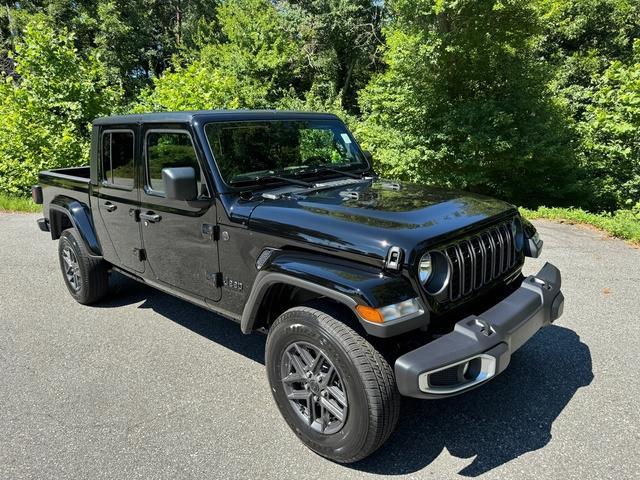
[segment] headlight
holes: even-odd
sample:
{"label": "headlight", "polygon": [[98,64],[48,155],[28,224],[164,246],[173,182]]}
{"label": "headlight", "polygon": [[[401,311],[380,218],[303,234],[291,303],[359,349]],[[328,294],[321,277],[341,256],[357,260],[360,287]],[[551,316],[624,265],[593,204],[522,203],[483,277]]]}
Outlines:
{"label": "headlight", "polygon": [[395,304],[383,307],[379,309],[385,321],[389,321],[408,316],[413,315],[421,311],[422,311],[420,304],[417,298],[414,298]]}
{"label": "headlight", "polygon": [[450,265],[445,254],[440,251],[431,251],[423,255],[420,260],[418,267],[418,272],[419,280],[425,290],[431,295],[438,295],[442,293],[448,284],[450,276]]}
{"label": "headlight", "polygon": [[421,257],[419,264],[419,279],[422,284],[425,285],[429,279],[432,273],[432,266],[431,257],[430,253],[426,253]]}

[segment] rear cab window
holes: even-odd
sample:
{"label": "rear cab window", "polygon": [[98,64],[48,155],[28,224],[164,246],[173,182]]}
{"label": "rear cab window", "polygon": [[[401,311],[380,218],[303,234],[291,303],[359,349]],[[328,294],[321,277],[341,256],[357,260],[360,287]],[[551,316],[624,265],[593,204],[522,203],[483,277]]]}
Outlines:
{"label": "rear cab window", "polygon": [[135,138],[133,130],[121,129],[116,130],[105,130],[102,135],[101,162],[101,182],[107,186],[112,186],[129,189],[133,189],[134,185],[135,169],[134,161],[135,155]]}

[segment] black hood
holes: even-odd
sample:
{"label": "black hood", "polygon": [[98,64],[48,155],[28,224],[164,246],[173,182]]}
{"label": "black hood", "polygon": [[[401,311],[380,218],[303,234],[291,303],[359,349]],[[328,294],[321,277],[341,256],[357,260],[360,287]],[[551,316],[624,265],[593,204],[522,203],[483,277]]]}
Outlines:
{"label": "black hood", "polygon": [[301,242],[315,244],[328,248],[362,254],[383,259],[391,245],[403,247],[407,253],[441,241],[455,232],[462,232],[516,213],[516,209],[511,205],[501,201],[465,192],[446,190],[409,183],[393,183],[375,180],[362,180],[351,184],[325,188],[308,192],[288,194],[274,199],[266,199],[253,210],[249,221],[251,229]]}

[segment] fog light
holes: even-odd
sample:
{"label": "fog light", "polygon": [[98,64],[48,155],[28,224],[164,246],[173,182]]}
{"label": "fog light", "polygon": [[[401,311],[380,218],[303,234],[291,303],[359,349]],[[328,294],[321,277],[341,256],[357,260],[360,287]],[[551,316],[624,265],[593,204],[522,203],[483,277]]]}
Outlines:
{"label": "fog light", "polygon": [[449,394],[461,391],[483,382],[494,376],[496,371],[496,359],[492,356],[485,354],[480,354],[472,358],[451,364],[437,369],[422,373],[418,378],[419,387],[424,393],[441,394]]}

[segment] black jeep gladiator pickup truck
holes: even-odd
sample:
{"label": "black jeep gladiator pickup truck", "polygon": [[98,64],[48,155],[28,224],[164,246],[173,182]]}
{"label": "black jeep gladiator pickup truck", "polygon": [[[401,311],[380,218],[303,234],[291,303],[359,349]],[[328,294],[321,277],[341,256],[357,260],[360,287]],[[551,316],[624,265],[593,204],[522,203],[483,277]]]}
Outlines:
{"label": "black jeep gladiator pickup truck", "polygon": [[525,256],[538,257],[542,244],[534,227],[507,203],[483,196],[379,179],[372,169],[371,155],[362,150],[342,121],[330,114],[270,111],[200,111],[118,116],[96,119],[93,124],[90,167],[68,168],[42,172],[32,192],[35,201],[45,205],[39,228],[59,240],[58,252],[63,278],[71,295],[82,304],[96,303],[108,294],[110,272],[117,272],[237,321],[244,333],[267,331],[265,362],[269,384],[280,412],[297,436],[314,451],[339,463],[361,460],[382,445],[392,432],[398,419],[400,395],[429,399],[453,396],[483,384],[507,368],[512,354],[534,334],[563,314],[560,271],[548,263],[535,276],[524,277],[521,272]]}

